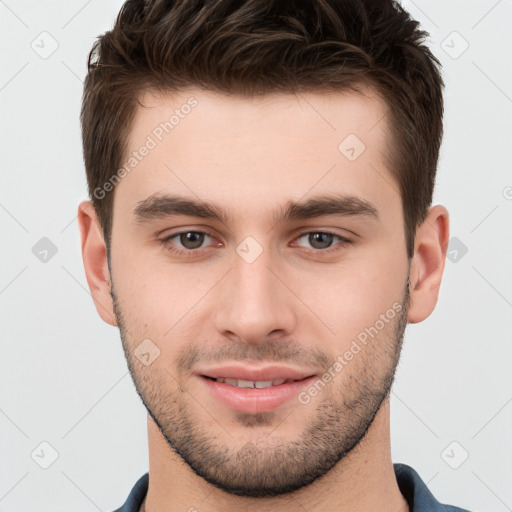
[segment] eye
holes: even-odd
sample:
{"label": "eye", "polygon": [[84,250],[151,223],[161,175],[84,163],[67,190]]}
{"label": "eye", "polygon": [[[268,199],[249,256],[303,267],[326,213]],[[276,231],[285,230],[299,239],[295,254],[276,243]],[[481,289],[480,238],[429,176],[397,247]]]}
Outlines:
{"label": "eye", "polygon": [[[215,238],[207,233],[200,231],[189,230],[172,234],[161,241],[162,245],[170,252],[180,256],[193,256],[201,250],[208,246],[202,245],[210,240],[210,244]],[[349,239],[335,233],[323,231],[308,231],[300,234],[295,240],[306,239],[306,244],[310,244],[310,247],[299,242],[298,246],[303,247],[314,253],[329,253],[335,251],[352,243]],[[340,240],[337,244],[333,244],[336,239]],[[221,242],[216,245],[221,246]]]}
{"label": "eye", "polygon": [[[176,233],[169,236],[162,240],[162,244],[171,252],[182,255],[192,254],[195,250],[201,249],[205,239],[213,239],[213,237],[204,232],[196,231],[184,231],[182,232]],[[180,243],[181,247],[176,247]],[[172,240],[176,239],[176,241]]]}
{"label": "eye", "polygon": [[[339,245],[344,246],[350,244],[350,240],[340,235],[334,233],[321,231],[312,231],[303,233],[296,239],[299,240],[306,238],[306,242],[312,246],[312,250],[316,252],[328,252],[339,249]],[[340,242],[333,246],[334,239],[340,240]],[[298,245],[302,247],[307,247],[299,243]]]}

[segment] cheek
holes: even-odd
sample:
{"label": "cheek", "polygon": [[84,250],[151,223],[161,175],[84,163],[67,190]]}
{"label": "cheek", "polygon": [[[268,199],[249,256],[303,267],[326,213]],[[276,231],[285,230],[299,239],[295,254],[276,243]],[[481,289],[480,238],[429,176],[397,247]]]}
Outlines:
{"label": "cheek", "polygon": [[[320,272],[316,275],[304,274],[295,277],[293,281],[301,299],[321,322],[334,331],[333,342],[338,345],[348,343],[366,328],[374,325],[381,315],[392,310],[395,302],[401,303],[404,292],[406,272],[405,263],[396,257],[384,258],[375,258],[374,250],[370,255],[361,253],[355,261],[335,267],[334,265],[327,271]],[[312,318],[309,314],[306,318]]]}
{"label": "cheek", "polygon": [[178,346],[178,340],[185,339],[189,336],[199,336],[199,331],[204,322],[204,317],[199,318],[204,303],[202,299],[213,286],[217,279],[215,273],[202,267],[194,268],[193,264],[181,266],[171,264],[164,259],[156,258],[141,251],[139,255],[134,252],[128,257],[113,259],[113,278],[116,295],[130,342],[135,345],[140,340],[149,338],[159,346],[163,355],[172,347]]}
{"label": "cheek", "polygon": [[173,311],[179,306],[179,297],[171,287],[162,278],[158,278],[158,272],[142,260],[138,261],[135,254],[128,257],[120,257],[112,260],[112,277],[119,308],[122,314],[125,325],[130,334],[130,338],[161,337],[161,333],[169,329]]}

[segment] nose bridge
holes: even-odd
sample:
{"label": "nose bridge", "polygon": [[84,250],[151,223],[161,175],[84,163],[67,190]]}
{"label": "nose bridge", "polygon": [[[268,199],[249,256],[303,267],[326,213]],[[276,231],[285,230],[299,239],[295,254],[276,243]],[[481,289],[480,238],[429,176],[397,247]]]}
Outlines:
{"label": "nose bridge", "polygon": [[269,304],[273,292],[274,294],[278,293],[276,286],[276,277],[270,270],[272,264],[270,251],[262,251],[262,253],[253,260],[247,259],[238,252],[234,260],[233,278],[234,284],[234,292],[237,297],[237,303],[241,305],[245,304],[246,307],[260,309],[262,305]]}
{"label": "nose bridge", "polygon": [[260,343],[264,341],[268,341],[267,337],[274,331],[282,331],[280,335],[287,334],[293,329],[295,318],[293,311],[293,306],[289,293],[273,272],[273,267],[277,267],[270,250],[249,237],[237,247],[232,260],[233,267],[222,290],[222,296],[217,306],[217,329],[225,335],[235,335],[243,341],[250,343]]}

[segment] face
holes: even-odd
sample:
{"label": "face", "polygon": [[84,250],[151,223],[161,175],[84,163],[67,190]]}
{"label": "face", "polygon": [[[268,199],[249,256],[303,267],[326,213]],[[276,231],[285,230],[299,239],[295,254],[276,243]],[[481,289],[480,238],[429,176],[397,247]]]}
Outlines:
{"label": "face", "polygon": [[384,104],[370,91],[335,94],[273,95],[257,99],[237,98],[192,89],[171,95],[144,94],[129,139],[126,170],[115,189],[110,268],[115,312],[133,381],[149,413],[172,449],[201,477],[229,493],[247,496],[273,496],[304,487],[329,471],[359,445],[391,388],[407,320],[409,264],[406,254],[401,201],[397,183],[385,165],[388,138]]}

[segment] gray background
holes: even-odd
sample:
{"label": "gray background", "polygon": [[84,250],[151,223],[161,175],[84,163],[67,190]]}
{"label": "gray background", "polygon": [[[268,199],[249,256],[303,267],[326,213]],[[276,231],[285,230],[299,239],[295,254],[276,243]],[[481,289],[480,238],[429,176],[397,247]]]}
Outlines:
{"label": "gray background", "polygon": [[[0,268],[1,343],[0,358],[0,511],[110,511],[122,504],[135,481],[147,470],[146,416],[128,373],[117,330],[103,323],[94,309],[82,267],[76,211],[79,202],[87,197],[81,151],[79,113],[86,57],[95,37],[110,28],[121,5],[121,0],[26,1],[0,0],[0,117],[1,169],[0,206],[2,257]],[[511,381],[512,237],[512,176],[510,160],[512,137],[512,0],[407,1],[403,4],[431,35],[429,44],[444,66],[446,108],[445,131],[434,204],[445,204],[452,218],[449,254],[437,309],[424,323],[407,326],[404,350],[392,396],[392,460],[413,466],[439,500],[477,511],[512,511],[512,385]]]}

